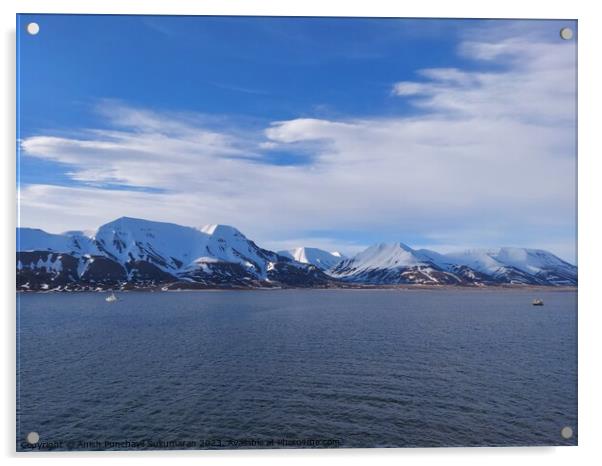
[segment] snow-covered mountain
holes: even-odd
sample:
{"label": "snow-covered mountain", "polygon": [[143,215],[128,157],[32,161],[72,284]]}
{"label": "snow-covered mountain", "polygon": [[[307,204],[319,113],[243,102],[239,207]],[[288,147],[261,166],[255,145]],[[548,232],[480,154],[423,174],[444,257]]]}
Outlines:
{"label": "snow-covered mountain", "polygon": [[395,243],[389,244],[383,243],[369,247],[352,258],[341,262],[326,272],[336,279],[358,283],[379,284],[399,284],[406,283],[429,284],[461,284],[465,282],[457,276],[439,267],[429,256],[417,251],[402,243]]}
{"label": "snow-covered mountain", "polygon": [[564,261],[551,253],[543,250],[511,247],[505,247],[496,249],[475,249],[457,253],[446,254],[447,264],[463,265],[490,276],[499,281],[514,283],[536,284],[577,285],[577,267]]}
{"label": "snow-covered mountain", "polygon": [[371,247],[351,258],[314,248],[299,248],[277,253],[261,248],[234,227],[223,225],[208,225],[201,228],[123,217],[103,225],[93,233],[74,231],[58,234],[51,234],[38,229],[22,228],[17,229],[17,288],[21,290],[62,290],[153,287],[194,288],[316,287],[409,284],[446,285],[495,285],[506,284],[577,285],[577,268],[546,251],[520,248],[478,249],[449,254],[423,249],[416,250],[402,243],[380,244]]}
{"label": "snow-covered mountain", "polygon": [[330,252],[317,248],[303,247],[299,247],[294,249],[278,251],[279,255],[286,257],[301,263],[314,265],[322,270],[326,270],[331,268],[346,258],[345,256],[338,252]]}
{"label": "snow-covered mountain", "polygon": [[261,249],[234,227],[223,225],[209,225],[199,229],[172,224],[123,217],[100,227],[94,238],[99,250],[109,257],[121,263],[132,261],[146,261],[169,273],[175,272],[185,275],[212,271],[217,264],[226,263],[239,265],[256,277],[265,278],[269,262],[276,262],[280,260],[275,253]]}
{"label": "snow-covered mountain", "polygon": [[17,251],[55,251],[68,253],[85,254],[98,254],[99,252],[91,238],[86,236],[81,232],[68,232],[61,234],[51,234],[39,229],[25,228],[19,228],[17,231]]}
{"label": "snow-covered mountain", "polygon": [[89,238],[78,232],[71,232],[61,235],[49,234],[40,230],[21,228],[17,232],[18,242],[17,273],[19,281],[25,289],[38,288],[44,285],[48,288],[64,287],[72,283],[79,285],[83,282],[88,286],[113,286],[120,282],[146,286],[162,283],[181,282],[177,287],[249,287],[291,285],[298,286],[326,286],[332,279],[310,264],[302,264],[259,247],[234,227],[223,225],[208,225],[200,229],[173,224],[123,217],[102,226]]}
{"label": "snow-covered mountain", "polygon": [[546,251],[533,249],[515,248],[503,248],[488,250],[470,250],[459,253],[443,254],[424,249],[415,250],[402,243],[375,245],[329,269],[327,273],[337,279],[358,283],[389,284],[411,283],[432,284],[520,284],[547,285],[577,285],[577,268]]}

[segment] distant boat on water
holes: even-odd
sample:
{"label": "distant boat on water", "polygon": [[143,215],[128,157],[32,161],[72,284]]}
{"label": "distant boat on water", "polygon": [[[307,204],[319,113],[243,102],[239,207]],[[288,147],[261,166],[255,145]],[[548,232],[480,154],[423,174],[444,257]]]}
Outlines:
{"label": "distant boat on water", "polygon": [[543,300],[539,299],[535,299],[532,301],[532,305],[535,306],[543,306],[544,304]]}
{"label": "distant boat on water", "polygon": [[108,302],[114,302],[118,301],[118,299],[114,292],[110,292],[112,293],[104,299]]}

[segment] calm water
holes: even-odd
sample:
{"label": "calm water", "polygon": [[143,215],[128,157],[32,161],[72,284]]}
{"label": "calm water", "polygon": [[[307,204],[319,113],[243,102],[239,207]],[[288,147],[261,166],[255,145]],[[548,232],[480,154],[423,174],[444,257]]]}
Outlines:
{"label": "calm water", "polygon": [[[40,442],[55,442],[58,449],[109,449],[175,447],[174,440],[189,448],[317,446],[360,447],[577,444],[576,293],[509,291],[284,290],[280,291],[151,293],[124,293],[118,303],[106,304],[103,293],[20,294],[17,447],[22,450],[22,439],[32,430],[40,433]],[[561,427],[572,426],[576,436],[567,441],[560,436]],[[531,306],[533,296],[544,298],[544,308]]]}

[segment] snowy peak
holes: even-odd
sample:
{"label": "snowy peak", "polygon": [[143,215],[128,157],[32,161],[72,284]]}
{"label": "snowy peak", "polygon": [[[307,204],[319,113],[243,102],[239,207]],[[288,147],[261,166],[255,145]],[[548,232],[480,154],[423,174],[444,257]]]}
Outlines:
{"label": "snowy peak", "polygon": [[[157,222],[127,217],[122,217],[103,225],[90,237],[83,237],[79,231],[64,235],[51,235],[40,230],[18,229],[19,251],[66,253],[82,263],[76,267],[80,272],[86,269],[89,262],[104,263],[106,268],[113,264],[130,279],[143,280],[167,280],[167,277],[194,282],[240,285],[268,279],[268,269],[280,261],[291,262],[292,266],[285,270],[281,267],[270,275],[284,281],[293,274],[303,274],[315,281],[330,280],[325,276],[321,277],[303,268],[308,266],[293,263],[275,253],[260,248],[235,228],[225,225],[209,225],[200,229],[162,222]],[[111,273],[116,276],[114,267]]]}
{"label": "snowy peak", "polygon": [[95,238],[103,252],[110,257],[122,263],[130,261],[139,261],[150,262],[164,271],[190,277],[198,277],[199,273],[210,274],[219,268],[224,269],[223,263],[234,264],[241,267],[241,272],[255,278],[261,278],[266,276],[268,262],[275,260],[276,254],[261,249],[235,228],[227,225],[208,225],[200,229],[169,223],[157,222],[123,217],[100,227]]}
{"label": "snowy peak", "polygon": [[529,273],[536,273],[548,267],[563,267],[574,268],[574,267],[556,256],[546,251],[537,249],[531,249],[512,247],[503,247],[493,254],[496,260],[507,265],[512,266]]}
{"label": "snowy peak", "polygon": [[234,227],[228,225],[218,224],[209,224],[202,227],[201,231],[209,235],[213,235],[225,238],[230,237],[245,237],[239,230]]}
{"label": "snowy peak", "polygon": [[39,229],[27,228],[19,228],[17,231],[17,251],[32,251],[36,250],[47,251],[52,251],[69,252],[76,249],[70,237],[63,235],[50,234]]}
{"label": "snowy peak", "polygon": [[39,229],[27,228],[17,228],[17,251],[48,251],[78,254],[97,254],[98,252],[93,240],[81,232],[69,232],[62,234],[51,234]]}
{"label": "snowy peak", "polygon": [[213,224],[207,225],[200,230],[203,234],[207,235],[207,241],[205,246],[205,250],[210,256],[223,261],[240,263],[246,266],[254,265],[264,272],[266,271],[265,261],[275,260],[275,254],[260,248],[237,229],[231,226],[225,225]]}
{"label": "snowy peak", "polygon": [[59,290],[131,288],[163,287],[188,288],[244,288],[289,286],[304,287],[327,287],[333,280],[316,267],[299,263],[257,246],[234,227],[223,225],[209,225],[200,229],[169,223],[122,217],[103,225],[89,238],[78,231],[56,236],[39,230],[23,228],[17,230],[18,247],[17,258],[17,288],[21,290]]}
{"label": "snowy peak", "polygon": [[288,250],[278,251],[279,255],[289,258],[300,263],[313,265],[322,270],[326,270],[331,268],[345,258],[340,252],[330,252],[317,248],[299,247]]}
{"label": "snowy peak", "polygon": [[112,259],[122,263],[139,260],[153,263],[163,270],[174,270],[192,261],[201,254],[203,246],[206,242],[207,235],[194,228],[181,226],[176,224],[123,217],[99,227],[94,238],[100,251]]}
{"label": "snowy peak", "polygon": [[577,268],[546,251],[534,249],[518,248],[479,249],[447,254],[442,254],[426,249],[415,250],[402,243],[383,244],[372,246],[352,258],[340,263],[328,271],[331,276],[347,281],[370,283],[416,283],[445,284],[449,283],[466,284],[498,284],[577,285]]}
{"label": "snowy peak", "polygon": [[133,284],[188,282],[202,286],[239,287],[273,286],[326,286],[355,284],[364,285],[426,284],[483,285],[518,284],[576,286],[577,282],[577,268],[545,250],[510,247],[491,249],[475,249],[445,254],[425,249],[414,249],[401,242],[376,244],[348,259],[340,254],[315,248],[302,247],[276,253],[261,248],[233,226],[215,224],[197,228],[127,217],[122,217],[103,225],[92,235],[77,230],[55,235],[33,228],[17,228],[17,276],[22,278],[22,289],[47,289],[40,286],[66,286],[70,283],[104,284],[108,286],[125,282]]}
{"label": "snowy peak", "polygon": [[367,270],[377,268],[392,268],[422,265],[429,263],[429,259],[425,256],[401,242],[395,243],[383,243],[371,246],[345,262],[348,266],[356,269]]}
{"label": "snowy peak", "polygon": [[495,273],[500,267],[513,267],[519,270],[530,273],[538,273],[542,268],[551,267],[567,267],[573,270],[575,267],[559,258],[553,254],[544,250],[510,247],[503,247],[496,249],[472,249],[457,253],[450,253],[445,255],[448,261],[455,262],[459,262],[473,267],[487,273]]}
{"label": "snowy peak", "polygon": [[392,284],[411,283],[436,284],[459,283],[461,280],[446,272],[434,264],[429,257],[415,250],[403,243],[383,243],[372,246],[350,259],[341,262],[326,273],[341,280],[374,284]]}
{"label": "snowy peak", "polygon": [[503,247],[495,249],[472,249],[457,253],[450,253],[445,255],[448,263],[462,264],[482,273],[487,274],[499,280],[503,279],[510,283],[573,285],[577,285],[577,267],[564,261],[550,252],[544,250],[512,247]]}

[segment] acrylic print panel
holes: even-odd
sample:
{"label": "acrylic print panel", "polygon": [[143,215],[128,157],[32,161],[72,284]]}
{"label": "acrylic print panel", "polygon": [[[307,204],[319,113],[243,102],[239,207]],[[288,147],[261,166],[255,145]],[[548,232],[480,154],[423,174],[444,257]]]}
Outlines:
{"label": "acrylic print panel", "polygon": [[18,155],[19,223],[17,234],[17,451],[577,445],[576,86],[577,21],[570,20],[507,20],[21,15],[18,19]]}

